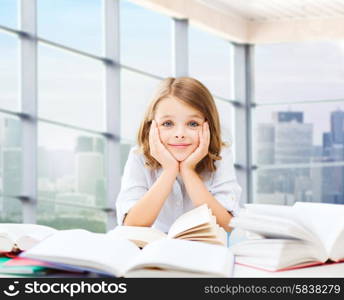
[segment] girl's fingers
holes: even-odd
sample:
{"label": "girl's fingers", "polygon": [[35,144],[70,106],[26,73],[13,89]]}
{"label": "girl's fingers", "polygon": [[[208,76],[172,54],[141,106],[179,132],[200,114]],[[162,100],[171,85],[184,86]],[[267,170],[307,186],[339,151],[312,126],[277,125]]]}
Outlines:
{"label": "girl's fingers", "polygon": [[199,146],[200,148],[203,147],[204,140],[203,131],[203,125],[202,128],[199,132]]}
{"label": "girl's fingers", "polygon": [[203,146],[205,134],[205,124],[204,122],[200,133],[200,145]]}
{"label": "girl's fingers", "polygon": [[209,126],[207,122],[205,122],[203,128],[203,145],[204,151],[208,151],[210,139],[210,135]]}

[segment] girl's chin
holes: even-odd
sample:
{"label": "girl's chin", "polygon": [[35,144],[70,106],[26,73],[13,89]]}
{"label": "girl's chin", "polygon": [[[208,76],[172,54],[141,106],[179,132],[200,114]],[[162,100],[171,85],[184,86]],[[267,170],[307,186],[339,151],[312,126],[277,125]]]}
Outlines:
{"label": "girl's chin", "polygon": [[188,154],[172,153],[172,154],[176,160],[180,162],[185,160],[189,155],[189,152]]}

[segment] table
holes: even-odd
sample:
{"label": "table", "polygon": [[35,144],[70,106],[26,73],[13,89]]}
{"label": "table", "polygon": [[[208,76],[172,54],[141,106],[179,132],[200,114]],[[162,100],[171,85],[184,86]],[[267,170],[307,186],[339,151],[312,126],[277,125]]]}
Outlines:
{"label": "table", "polygon": [[244,266],[236,264],[235,263],[234,268],[233,277],[242,278],[262,277],[287,278],[302,278],[300,277],[309,278],[344,278],[344,262],[327,265],[323,265],[292,270],[276,272],[263,271],[249,267]]}

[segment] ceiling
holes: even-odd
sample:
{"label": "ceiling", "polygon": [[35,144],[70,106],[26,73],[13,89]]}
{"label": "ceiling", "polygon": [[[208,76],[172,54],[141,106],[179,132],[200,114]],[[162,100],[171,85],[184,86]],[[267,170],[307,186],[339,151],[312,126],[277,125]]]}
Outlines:
{"label": "ceiling", "polygon": [[279,43],[292,42],[317,41],[331,41],[344,40],[344,0],[130,0],[142,6],[159,11],[175,18],[188,19],[190,24],[200,26],[209,31],[233,42],[247,44]]}
{"label": "ceiling", "polygon": [[327,18],[340,17],[344,17],[344,0],[197,0],[201,3],[229,14],[236,15],[250,21],[256,21],[260,22],[298,20]]}

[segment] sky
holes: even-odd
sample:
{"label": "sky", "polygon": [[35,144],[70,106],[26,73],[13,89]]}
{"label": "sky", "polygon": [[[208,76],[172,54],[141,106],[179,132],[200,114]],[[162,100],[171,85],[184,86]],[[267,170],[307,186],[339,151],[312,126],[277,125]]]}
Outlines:
{"label": "sky", "polygon": [[[282,44],[257,46],[255,56],[255,101],[259,103],[339,99],[344,98],[344,66],[343,43],[327,41],[298,44]],[[70,123],[82,127],[104,131],[104,65],[99,62],[40,44],[38,50],[39,117]],[[171,62],[172,22],[168,17],[139,7],[127,1],[121,1],[121,63],[164,77],[173,75]],[[38,36],[99,56],[103,55],[102,20],[102,0],[37,0],[38,8]],[[190,75],[199,79],[209,88],[212,93],[224,97],[231,98],[231,50],[229,43],[191,26],[189,33],[189,61]],[[123,70],[122,74],[121,91],[121,113],[123,117],[121,133],[123,138],[133,140],[140,120],[157,84],[158,80]],[[17,36],[0,32],[0,107],[12,110],[19,110],[19,44]],[[304,120],[314,124],[314,143],[320,145],[322,132],[329,130],[329,116],[331,111],[339,108],[344,109],[344,102],[329,102],[318,104],[301,104],[264,106],[255,110],[254,122],[271,122],[272,111],[291,110],[305,110]],[[78,132],[43,124],[40,128],[40,144],[50,148],[70,148]],[[17,29],[16,13],[18,8],[16,0],[0,0],[0,24]],[[223,122],[228,132],[233,123],[229,120],[232,112],[229,105],[218,101]]]}

